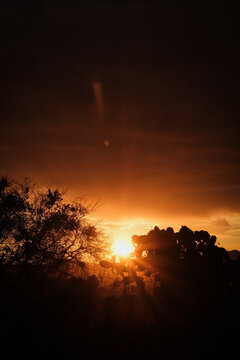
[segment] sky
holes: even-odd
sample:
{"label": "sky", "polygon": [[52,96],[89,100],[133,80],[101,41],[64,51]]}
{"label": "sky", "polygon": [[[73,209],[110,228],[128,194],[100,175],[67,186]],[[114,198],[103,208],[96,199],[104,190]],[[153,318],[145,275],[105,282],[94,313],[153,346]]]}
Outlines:
{"label": "sky", "polygon": [[205,229],[217,236],[220,244],[228,249],[240,249],[240,176],[239,67],[240,59],[238,10],[234,2],[196,1],[80,1],[43,1],[38,2],[26,1],[11,1],[4,5],[1,14],[1,65],[0,172],[21,179],[28,176],[32,182],[45,186],[56,186],[67,189],[70,197],[78,197],[97,204],[93,219],[111,236],[128,236],[145,233],[153,226],[178,228],[184,224],[195,230]]}

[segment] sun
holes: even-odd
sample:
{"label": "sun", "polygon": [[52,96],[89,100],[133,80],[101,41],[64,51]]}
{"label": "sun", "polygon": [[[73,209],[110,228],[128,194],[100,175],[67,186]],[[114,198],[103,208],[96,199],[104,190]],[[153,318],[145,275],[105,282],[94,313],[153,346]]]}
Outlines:
{"label": "sun", "polygon": [[113,253],[118,256],[128,257],[134,250],[135,249],[133,245],[132,244],[131,240],[125,238],[119,237],[113,241],[113,243],[112,250],[113,248]]}

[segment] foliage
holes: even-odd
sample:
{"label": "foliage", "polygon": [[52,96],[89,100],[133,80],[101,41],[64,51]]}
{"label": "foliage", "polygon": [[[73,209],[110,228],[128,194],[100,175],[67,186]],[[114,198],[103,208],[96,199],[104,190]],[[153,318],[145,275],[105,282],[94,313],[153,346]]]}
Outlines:
{"label": "foliage", "polygon": [[[226,250],[216,245],[216,237],[210,235],[205,231],[194,231],[184,226],[176,233],[172,228],[162,229],[156,227],[145,235],[132,237],[135,248],[135,259],[101,260],[100,264],[104,272],[110,273],[115,280],[112,285],[101,283],[101,273],[85,278],[75,276],[47,276],[51,274],[58,274],[72,264],[81,265],[86,258],[90,257],[100,260],[106,248],[106,243],[95,227],[87,221],[88,209],[79,203],[71,204],[63,201],[63,194],[59,190],[49,189],[37,192],[27,181],[21,184],[3,177],[0,182],[0,250],[1,270],[15,270],[13,271],[0,271],[0,315],[1,319],[0,332],[1,343],[0,350],[1,358],[13,359],[22,355],[25,359],[60,358],[82,358],[151,359],[159,357],[166,359],[228,358],[237,351],[240,315],[239,305],[240,297],[240,257],[230,258]],[[18,281],[21,273],[27,274],[22,281]],[[34,269],[42,274],[36,280]],[[151,292],[146,285],[152,280]],[[120,287],[123,291],[116,296],[116,290]]]}
{"label": "foliage", "polygon": [[29,267],[41,269],[41,271],[52,272],[56,273],[65,270],[68,265],[78,265],[83,266],[85,259],[98,259],[107,250],[106,243],[101,233],[87,220],[89,209],[78,202],[74,203],[64,202],[63,193],[57,189],[48,189],[45,191],[36,191],[34,186],[30,185],[26,179],[24,183],[19,183],[6,177],[2,177],[0,181],[0,259],[1,267],[5,269],[12,267],[21,269]]}
{"label": "foliage", "polygon": [[184,225],[177,233],[170,226],[166,229],[159,229],[156,225],[153,230],[151,230],[145,235],[132,235],[132,241],[135,248],[135,253],[137,258],[142,258],[144,253],[147,258],[157,257],[160,256],[168,259],[175,258],[180,258],[187,261],[187,259],[194,258],[199,258],[212,260],[214,259],[220,262],[229,261],[229,256],[226,250],[215,245],[216,243],[216,236],[211,236],[208,232],[203,230],[199,231],[193,231]]}

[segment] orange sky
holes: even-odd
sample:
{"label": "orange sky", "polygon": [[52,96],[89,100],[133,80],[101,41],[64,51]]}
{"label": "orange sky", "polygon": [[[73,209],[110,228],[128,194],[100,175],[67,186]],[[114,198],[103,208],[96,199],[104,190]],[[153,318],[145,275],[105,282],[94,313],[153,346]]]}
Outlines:
{"label": "orange sky", "polygon": [[21,178],[27,176],[34,182],[44,185],[60,186],[69,189],[69,196],[83,196],[90,201],[98,202],[99,206],[94,216],[105,230],[117,237],[120,231],[127,236],[144,233],[156,224],[160,227],[173,226],[176,230],[183,224],[195,230],[205,229],[218,236],[220,243],[228,249],[240,249],[240,162],[239,93],[237,85],[239,77],[239,54],[236,48],[236,31],[233,13],[223,29],[223,20],[227,9],[204,8],[194,9],[186,5],[164,6],[151,1],[147,4],[107,3],[101,5],[94,2],[82,5],[62,3],[55,7],[48,4],[36,10],[20,8],[15,13],[8,10],[3,62],[0,136],[1,172]]}

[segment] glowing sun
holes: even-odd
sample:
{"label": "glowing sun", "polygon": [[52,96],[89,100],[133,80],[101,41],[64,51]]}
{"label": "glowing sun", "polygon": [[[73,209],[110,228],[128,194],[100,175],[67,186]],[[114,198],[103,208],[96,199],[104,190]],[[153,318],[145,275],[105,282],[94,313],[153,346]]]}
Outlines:
{"label": "glowing sun", "polygon": [[118,256],[122,256],[126,257],[130,255],[134,250],[134,246],[132,245],[131,240],[124,238],[119,237],[113,241],[113,253]]}

